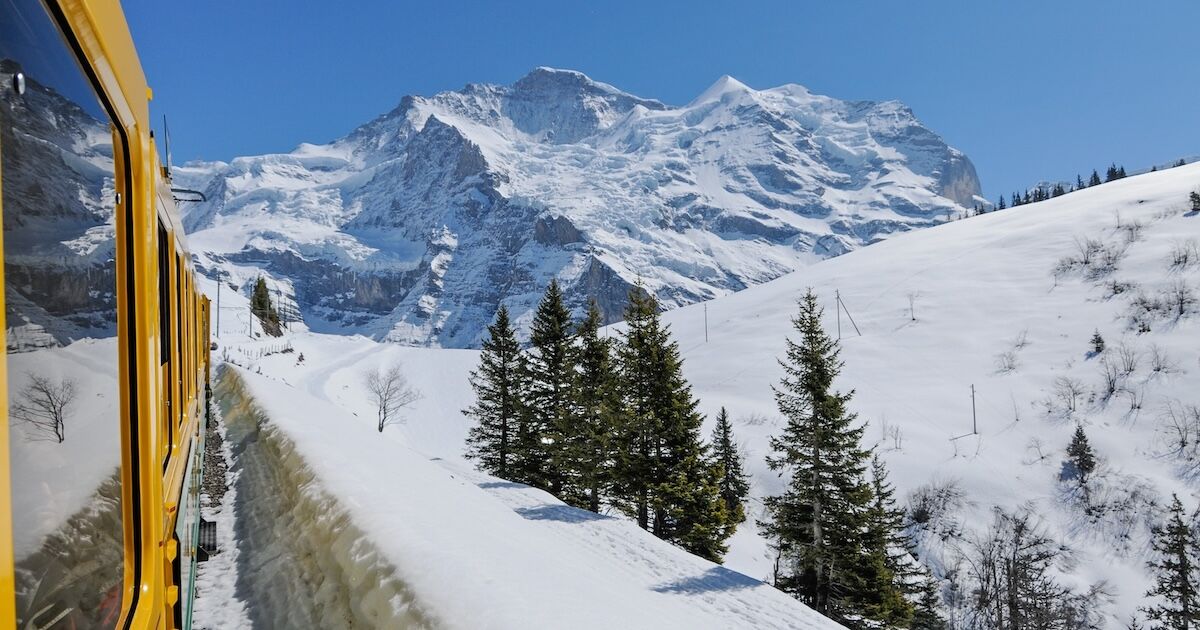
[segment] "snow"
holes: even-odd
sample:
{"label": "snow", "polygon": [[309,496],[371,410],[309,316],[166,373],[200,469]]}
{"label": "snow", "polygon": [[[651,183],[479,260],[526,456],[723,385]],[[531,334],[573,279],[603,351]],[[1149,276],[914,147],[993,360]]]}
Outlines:
{"label": "snow", "polygon": [[[210,259],[210,276],[245,264],[297,287],[296,298],[312,328],[416,345],[476,348],[491,313],[503,302],[518,320],[535,306],[539,289],[555,276],[565,288],[571,306],[581,313],[587,293],[600,281],[620,295],[639,278],[668,306],[690,304],[771,280],[818,259],[843,253],[904,231],[940,223],[972,203],[979,186],[971,163],[897,103],[842,102],[793,85],[757,91],[725,76],[689,105],[675,107],[629,94],[577,72],[542,67],[509,86],[475,85],[426,97],[405,97],[397,108],[327,145],[303,144],[291,153],[236,158],[228,163],[195,163],[174,169],[179,185],[205,191],[209,202],[188,205],[186,222],[194,249]],[[367,289],[378,281],[401,299],[346,298],[327,285],[345,283]],[[534,234],[528,226],[541,218],[565,225],[564,234]],[[615,319],[623,305],[614,301],[600,306]]]}
{"label": "snow", "polygon": [[[1182,461],[1169,453],[1161,432],[1163,412],[1171,405],[1200,403],[1200,313],[1195,305],[1183,316],[1148,316],[1149,332],[1140,333],[1131,319],[1138,294],[1152,299],[1178,283],[1200,289],[1200,263],[1172,268],[1169,251],[1200,236],[1200,217],[1186,211],[1187,193],[1200,187],[1200,164],[1128,178],[1052,200],[904,234],[745,290],[663,315],[683,351],[685,372],[710,419],[721,406],[728,407],[754,479],[750,521],[738,528],[724,566],[759,579],[769,574],[770,557],[753,524],[764,495],[780,490],[782,481],[763,464],[768,438],[783,426],[770,395],[797,298],[811,286],[824,304],[827,330],[837,329],[836,293],[849,313],[840,315],[845,368],[837,387],[856,391],[851,407],[867,425],[867,440],[877,442],[901,497],[934,480],[954,480],[967,496],[955,517],[965,530],[960,538],[921,541],[923,558],[937,569],[991,522],[991,509],[1029,506],[1052,535],[1072,549],[1077,565],[1064,579],[1079,586],[1107,579],[1115,596],[1107,611],[1113,628],[1137,608],[1150,581],[1144,569],[1149,521],[1173,491],[1194,506],[1198,496]],[[575,513],[539,491],[501,484],[473,472],[461,458],[468,422],[459,412],[471,402],[467,373],[478,362],[475,351],[417,348],[303,332],[289,336],[304,364],[289,353],[258,357],[253,349],[275,341],[224,339],[224,351],[247,366],[246,378],[274,421],[293,437],[330,491],[341,498],[433,610],[462,627],[610,625],[656,615],[686,626],[765,627],[804,618],[787,599],[650,538],[624,520]],[[397,360],[424,397],[405,413],[405,423],[378,434],[360,383],[362,370]],[[1105,501],[1129,500],[1127,507],[1088,517],[1058,472],[1075,423],[1082,423],[1102,463],[1092,483]],[[1096,328],[1112,350],[1124,345],[1141,357],[1115,397],[1092,396],[1071,413],[1054,401],[1056,378],[1077,379],[1089,393],[1100,387],[1100,358],[1086,355]],[[1055,273],[1086,237],[1121,253],[1115,271],[1076,269]],[[1169,354],[1171,370],[1151,370],[1152,348]],[[1105,287],[1115,280],[1133,287],[1113,297]],[[980,433],[972,432],[972,384]],[[735,614],[762,615],[751,623]]]}

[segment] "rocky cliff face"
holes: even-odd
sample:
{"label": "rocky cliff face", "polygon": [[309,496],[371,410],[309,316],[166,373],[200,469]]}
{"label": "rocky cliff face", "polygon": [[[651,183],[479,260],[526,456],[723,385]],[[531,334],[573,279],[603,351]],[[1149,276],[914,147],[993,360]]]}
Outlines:
{"label": "rocky cliff face", "polygon": [[207,192],[210,201],[187,208],[193,248],[205,269],[237,286],[264,272],[295,302],[315,330],[364,334],[396,342],[458,347],[475,345],[501,302],[524,324],[549,278],[558,277],[575,309],[594,297],[610,321],[619,317],[628,288],[640,279],[668,308],[713,297],[775,278],[819,258],[834,256],[908,230],[938,223],[973,203],[980,187],[970,160],[920,123],[908,108],[896,102],[847,102],[813,94],[796,84],[758,91],[725,76],[688,105],[675,107],[628,94],[576,72],[541,67],[510,86],[474,85],[429,97],[405,97],[397,108],[327,145],[302,145],[290,154],[238,158],[229,163],[193,164],[175,171],[178,182]]}

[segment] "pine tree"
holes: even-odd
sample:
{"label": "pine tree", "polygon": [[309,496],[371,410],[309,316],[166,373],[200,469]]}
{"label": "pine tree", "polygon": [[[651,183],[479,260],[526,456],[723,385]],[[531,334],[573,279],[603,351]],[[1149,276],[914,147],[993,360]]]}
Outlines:
{"label": "pine tree", "polygon": [[475,404],[462,412],[477,423],[469,431],[467,456],[477,461],[481,470],[511,481],[529,482],[514,466],[517,455],[518,439],[518,427],[522,417],[522,399],[525,392],[523,358],[505,306],[501,305],[496,315],[495,322],[488,327],[489,338],[482,343],[479,367],[470,374],[470,382],[476,397]]}
{"label": "pine tree", "polygon": [[1089,180],[1088,185],[1089,187],[1093,186],[1100,185],[1102,182],[1098,173],[1095,169],[1093,172]]}
{"label": "pine tree", "polygon": [[616,368],[611,341],[598,335],[603,320],[598,306],[593,299],[589,304],[586,317],[579,326],[577,335],[580,343],[578,354],[578,370],[576,390],[580,439],[575,442],[573,458],[580,493],[571,502],[597,513],[610,483],[612,468],[612,437],[622,405],[618,385]]}
{"label": "pine tree", "polygon": [[1127,177],[1126,172],[1124,167],[1123,165],[1118,168],[1117,173],[1117,177],[1118,179]]}
{"label": "pine tree", "polygon": [[1186,160],[1182,158],[1180,158],[1174,165],[1176,167],[1186,166]]}
{"label": "pine tree", "polygon": [[711,439],[714,463],[721,469],[720,493],[724,502],[729,524],[733,527],[746,519],[744,505],[749,492],[749,475],[745,473],[742,458],[732,432],[732,427],[726,410],[723,406],[717,415],[716,424]]}
{"label": "pine tree", "polygon": [[907,539],[904,535],[904,512],[896,507],[893,488],[887,480],[887,472],[882,462],[876,454],[871,461],[871,499],[865,512],[862,539],[863,553],[857,564],[857,584],[850,595],[855,609],[868,619],[883,623],[885,627],[907,627],[913,616],[913,606],[906,596],[907,592],[917,590],[909,584],[919,574],[911,562]]}
{"label": "pine tree", "polygon": [[1021,204],[1021,199],[1018,194],[1014,192],[1011,197],[1011,201],[1010,205],[1015,208]]}
{"label": "pine tree", "polygon": [[556,280],[551,280],[535,313],[530,332],[530,350],[526,365],[528,392],[524,407],[528,428],[527,441],[521,452],[523,467],[528,473],[532,484],[560,497],[570,496],[578,490],[576,486],[566,487],[577,482],[571,475],[571,457],[578,439],[575,385],[576,381],[576,349],[573,342],[571,316],[563,301],[562,292]]}
{"label": "pine tree", "polygon": [[1119,178],[1119,172],[1114,162],[1107,170],[1106,173],[1105,181],[1110,182],[1114,181]]}
{"label": "pine tree", "polygon": [[1075,190],[1081,190],[1087,187],[1086,186],[1081,176],[1077,174],[1077,179],[1075,187]]}
{"label": "pine tree", "polygon": [[821,324],[822,311],[811,288],[800,302],[798,315],[792,320],[800,342],[786,341],[786,358],[779,361],[786,374],[774,391],[778,409],[788,419],[782,434],[769,439],[773,454],[766,459],[769,466],[789,478],[784,494],[765,499],[768,518],[759,523],[778,555],[775,583],[776,587],[793,594],[818,612],[843,622],[852,611],[847,609],[846,592],[854,586],[853,568],[861,553],[860,534],[863,528],[863,516],[871,497],[871,489],[862,481],[868,454],[860,446],[863,428],[846,406],[853,394],[833,391],[831,386],[841,369],[838,344],[825,333]]}
{"label": "pine tree", "polygon": [[945,619],[941,615],[940,611],[941,597],[937,582],[926,572],[918,584],[916,597],[913,605],[914,611],[910,627],[914,630],[946,630],[947,626]]}
{"label": "pine tree", "polygon": [[1086,484],[1088,476],[1096,469],[1096,459],[1081,425],[1077,425],[1072,440],[1068,446],[1067,451],[1068,461],[1070,469],[1077,478],[1080,485]]}
{"label": "pine tree", "polygon": [[1054,186],[1050,197],[1058,197],[1066,194],[1066,191],[1064,187],[1060,182]]}
{"label": "pine tree", "polygon": [[1000,210],[1006,209],[1005,196],[1001,195],[998,200],[996,208]]}
{"label": "pine tree", "polygon": [[271,301],[269,290],[263,277],[259,276],[256,280],[250,303],[251,313],[259,319],[263,330],[266,334],[277,337],[282,335],[279,316]]}
{"label": "pine tree", "polygon": [[702,418],[696,410],[697,403],[682,375],[682,365],[678,347],[660,321],[657,303],[639,284],[631,291],[625,317],[627,326],[619,352],[621,381],[625,411],[616,436],[620,455],[614,475],[616,505],[636,519],[639,526],[698,555],[716,560],[724,553],[724,539],[730,534],[719,489],[719,471],[709,463],[706,449],[699,437]]}
{"label": "pine tree", "polygon": [[1200,212],[1200,192],[1194,191],[1189,194],[1189,199],[1191,207],[1191,212]]}
{"label": "pine tree", "polygon": [[1101,355],[1105,350],[1105,341],[1097,329],[1096,329],[1090,341],[1092,348],[1093,355]]}
{"label": "pine tree", "polygon": [[1194,517],[1185,520],[1183,505],[1174,494],[1167,522],[1155,530],[1152,549],[1156,557],[1146,565],[1154,573],[1154,586],[1146,593],[1147,597],[1157,598],[1157,602],[1143,609],[1148,619],[1154,623],[1152,627],[1173,630],[1192,630],[1200,626],[1200,596],[1197,591],[1197,564],[1199,547],[1193,523]]}

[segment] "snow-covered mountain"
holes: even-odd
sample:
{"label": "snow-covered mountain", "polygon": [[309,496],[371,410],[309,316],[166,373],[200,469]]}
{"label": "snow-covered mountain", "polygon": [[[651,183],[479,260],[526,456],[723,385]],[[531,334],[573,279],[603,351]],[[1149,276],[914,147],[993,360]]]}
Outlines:
{"label": "snow-covered mountain", "polygon": [[708,299],[779,277],[812,261],[844,253],[903,231],[940,223],[975,202],[980,187],[972,164],[897,102],[849,102],[813,94],[797,84],[756,91],[726,76],[685,106],[672,106],[631,95],[574,71],[538,68],[510,86],[476,84],[430,97],[405,97],[397,108],[327,145],[303,144],[291,153],[238,158],[229,163],[194,163],[176,170],[177,183],[205,191],[209,202],[189,205],[187,223],[204,269],[240,287],[260,273],[267,273],[315,330],[364,334],[382,340],[453,347],[473,346],[500,303],[506,303],[521,323],[552,276],[560,279],[574,308],[594,296],[611,322],[618,317],[630,286],[639,279],[669,308]]}
{"label": "snow-covered mountain", "polygon": [[[24,94],[19,95],[13,90],[0,90],[0,112],[6,124],[0,126],[0,140],[5,148],[3,170],[7,345],[10,350],[27,350],[38,347],[64,345],[75,339],[115,336],[116,315],[113,211],[115,198],[111,130],[99,117],[50,87],[29,76]],[[0,59],[0,81],[7,86],[20,68],[15,61]]]}

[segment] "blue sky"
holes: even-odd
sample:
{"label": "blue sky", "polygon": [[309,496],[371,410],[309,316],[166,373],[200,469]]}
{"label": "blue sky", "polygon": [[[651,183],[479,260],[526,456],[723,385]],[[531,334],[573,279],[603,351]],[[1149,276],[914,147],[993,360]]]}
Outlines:
{"label": "blue sky", "polygon": [[674,104],[685,104],[720,76],[727,73],[758,89],[793,82],[841,99],[904,100],[924,122],[973,159],[989,199],[1046,178],[1070,178],[1115,161],[1132,170],[1200,151],[1200,1],[866,1],[574,2],[563,0],[401,2],[392,0],[206,0],[202,2],[127,0],[123,4],[155,95],[153,112],[169,116],[175,162],[287,151],[300,142],[327,142],[395,106],[404,94],[430,94],[475,82],[510,83],[538,65],[577,69],[627,91]]}

